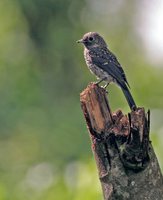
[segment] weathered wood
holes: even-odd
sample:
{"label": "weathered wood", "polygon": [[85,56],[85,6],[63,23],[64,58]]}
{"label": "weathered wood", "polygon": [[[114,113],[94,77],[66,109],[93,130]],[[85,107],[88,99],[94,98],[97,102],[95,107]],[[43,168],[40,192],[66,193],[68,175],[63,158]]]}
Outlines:
{"label": "weathered wood", "polygon": [[130,199],[135,200],[159,200],[163,199],[163,179],[156,156],[154,153],[153,148],[149,139],[149,133],[150,115],[149,110],[146,115],[144,108],[137,108],[126,116],[119,110],[113,113],[111,111],[107,98],[106,91],[102,88],[95,84],[91,83],[80,95],[81,106],[84,114],[92,143],[92,147],[98,170],[104,197],[105,200],[126,200]]}

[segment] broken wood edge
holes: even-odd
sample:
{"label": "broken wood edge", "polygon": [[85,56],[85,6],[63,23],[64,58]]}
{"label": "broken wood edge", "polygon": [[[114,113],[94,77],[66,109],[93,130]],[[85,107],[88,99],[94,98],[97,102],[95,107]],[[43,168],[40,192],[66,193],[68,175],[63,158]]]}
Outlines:
{"label": "broken wood edge", "polygon": [[[92,148],[95,158],[97,166],[99,170],[99,177],[102,178],[106,176],[108,172],[107,168],[108,164],[107,155],[106,157],[107,152],[105,144],[105,134],[113,124],[111,114],[110,108],[108,104],[106,96],[106,92],[104,89],[93,83],[90,83],[88,86],[80,95],[81,109],[82,107],[83,112],[90,135],[90,136],[92,143]],[[102,107],[99,102],[103,102]]]}
{"label": "broken wood edge", "polygon": [[[110,127],[112,123],[112,117],[111,112],[107,99],[106,94],[106,90],[102,88],[96,84],[92,83],[90,83],[86,89],[80,94],[80,100],[82,108],[84,108],[84,113],[87,112],[89,116],[90,122],[93,129],[98,133],[107,132]],[[103,102],[103,104],[99,103],[102,102]]]}
{"label": "broken wood edge", "polygon": [[92,144],[92,149],[95,159],[102,188],[104,196],[105,199],[109,199],[111,197],[113,190],[113,186],[111,183],[107,183],[108,172],[108,168],[110,165],[110,161],[108,158],[108,151],[106,141],[106,137],[108,130],[112,127],[113,121],[110,108],[107,99],[105,90],[99,86],[93,83],[90,83],[86,89],[80,94],[80,98],[81,106],[86,121],[87,127],[89,131]]}
{"label": "broken wood edge", "polygon": [[[135,170],[139,170],[144,169],[147,165],[150,159],[149,148],[149,141],[150,111],[148,111],[146,115],[144,108],[137,108],[133,110],[128,114],[128,118],[123,114],[121,110],[115,111],[117,112],[112,113],[106,96],[106,91],[102,88],[96,84],[90,83],[86,89],[80,94],[81,105],[91,137],[93,151],[96,152],[94,147],[98,146],[96,139],[100,142],[103,142],[105,147],[105,155],[107,152],[106,148],[107,144],[107,138],[112,134],[115,136],[117,143],[116,142],[117,149],[120,154],[123,163],[125,167]],[[101,178],[108,172],[105,170],[99,173]],[[106,159],[103,159],[104,163],[106,163]],[[107,167],[102,167],[103,170]],[[102,161],[97,161],[100,162],[100,166]]]}
{"label": "broken wood edge", "polygon": [[[133,170],[142,170],[146,168],[150,160],[149,135],[149,127],[150,121],[149,123],[150,117],[150,112],[148,111],[146,115],[145,113],[145,109],[143,108],[138,108],[130,113],[129,112],[130,130],[130,134],[122,152],[121,153],[121,158],[124,165],[124,166]],[[147,117],[148,115],[148,119]]]}

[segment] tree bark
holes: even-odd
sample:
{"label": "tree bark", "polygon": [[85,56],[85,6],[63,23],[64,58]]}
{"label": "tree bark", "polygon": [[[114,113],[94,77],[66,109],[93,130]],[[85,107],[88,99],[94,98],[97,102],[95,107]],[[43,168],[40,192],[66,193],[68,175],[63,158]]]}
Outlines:
{"label": "tree bark", "polygon": [[106,90],[93,83],[91,83],[80,95],[81,106],[84,114],[92,143],[92,148],[96,162],[104,197],[105,200],[163,200],[163,179],[159,165],[150,140],[149,141],[150,112],[145,113],[145,108],[137,108],[129,113],[128,116],[124,115],[121,110],[112,113],[107,99]]}

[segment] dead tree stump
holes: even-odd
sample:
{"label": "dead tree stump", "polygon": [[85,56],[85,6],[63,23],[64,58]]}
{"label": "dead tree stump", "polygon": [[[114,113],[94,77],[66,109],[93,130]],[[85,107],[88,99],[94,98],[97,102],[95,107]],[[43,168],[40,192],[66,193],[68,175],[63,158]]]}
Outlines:
{"label": "dead tree stump", "polygon": [[80,95],[81,106],[84,114],[92,143],[92,148],[96,162],[104,197],[104,200],[163,200],[163,179],[158,162],[151,143],[149,139],[150,116],[150,112],[145,113],[144,108],[137,108],[129,113],[128,116],[124,115],[121,110],[112,113],[107,99],[106,92],[104,89],[95,84],[91,83]]}

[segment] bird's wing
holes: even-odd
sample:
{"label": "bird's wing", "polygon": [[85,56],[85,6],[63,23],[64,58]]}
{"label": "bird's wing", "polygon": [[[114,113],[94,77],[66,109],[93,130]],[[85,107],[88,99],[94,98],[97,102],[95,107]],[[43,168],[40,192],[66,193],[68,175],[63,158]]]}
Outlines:
{"label": "bird's wing", "polygon": [[121,73],[124,80],[127,84],[129,88],[130,88],[130,87],[125,74],[123,69],[117,59],[115,55],[112,53],[108,51],[107,54],[109,54],[110,61],[115,65],[117,66]]}
{"label": "bird's wing", "polygon": [[108,54],[101,54],[101,56],[91,56],[92,60],[92,62],[100,68],[105,71],[114,78],[121,87],[125,88],[127,87],[126,84],[129,86],[125,75],[123,69],[119,63],[116,58],[112,53],[108,52],[106,53]]}

